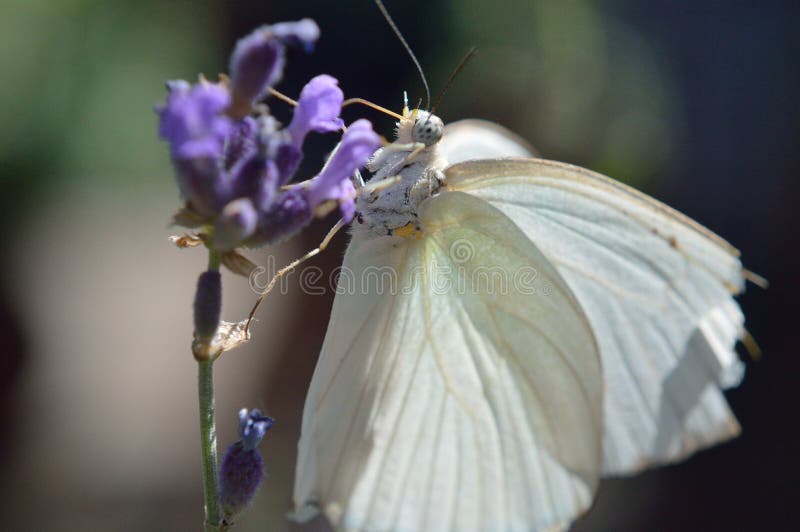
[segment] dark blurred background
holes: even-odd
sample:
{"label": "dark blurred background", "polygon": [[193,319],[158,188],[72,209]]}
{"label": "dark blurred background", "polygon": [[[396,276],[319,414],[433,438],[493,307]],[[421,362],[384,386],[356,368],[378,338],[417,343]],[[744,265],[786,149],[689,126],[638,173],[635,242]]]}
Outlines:
{"label": "dark blurred background", "polygon": [[[4,232],[0,244],[0,414],[3,421],[0,442],[0,530],[187,530],[201,527],[201,500],[194,364],[188,351],[193,284],[206,259],[200,250],[179,251],[167,244],[167,221],[179,203],[165,146],[157,140],[153,105],[164,98],[163,80],[223,72],[235,40],[262,23],[312,16],[324,32],[314,55],[291,54],[286,77],[279,89],[294,96],[307,79],[324,71],[338,78],[347,96],[360,96],[397,110],[405,88],[414,102],[423,93],[412,64],[371,1],[185,1],[7,0],[0,8],[0,215]],[[800,243],[796,222],[798,195],[799,3],[795,1],[581,0],[445,0],[412,2],[386,1],[437,92],[465,51],[474,44],[480,50],[445,97],[439,112],[445,121],[477,116],[501,122],[530,140],[547,157],[586,166],[641,188],[708,226],[741,249],[746,266],[771,280],[767,291],[750,286],[741,300],[749,329],[762,346],[764,359],[749,363],[744,383],[727,395],[743,427],[742,437],[678,464],[624,480],[603,481],[594,508],[576,526],[577,530],[796,529],[799,400],[796,383],[800,362],[791,335],[797,332]],[[255,332],[257,340],[217,363],[219,441],[224,448],[235,435],[235,411],[242,406],[261,407],[279,421],[262,447],[270,474],[251,510],[240,519],[240,530],[284,530],[303,399],[327,323],[332,296],[305,296],[298,289],[268,301]],[[292,243],[253,256],[261,263],[273,252],[279,265],[316,245],[331,224],[318,223]],[[254,299],[243,279],[226,276],[224,319],[242,319]],[[314,263],[329,271],[340,263],[346,240],[344,235]],[[344,114],[349,121],[365,114],[389,137],[393,121],[370,110],[350,108]],[[315,138],[306,161],[317,167],[328,140]]]}

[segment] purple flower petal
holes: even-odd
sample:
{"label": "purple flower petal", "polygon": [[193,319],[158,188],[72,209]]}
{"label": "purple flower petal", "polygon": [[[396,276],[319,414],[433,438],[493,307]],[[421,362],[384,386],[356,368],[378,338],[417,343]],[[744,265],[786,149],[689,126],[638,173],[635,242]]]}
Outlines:
{"label": "purple flower petal", "polygon": [[247,116],[233,124],[233,129],[228,138],[227,145],[225,149],[225,159],[224,168],[229,171],[236,162],[247,159],[255,154],[257,150],[259,134],[258,122],[252,117]]}
{"label": "purple flower petal", "polygon": [[282,144],[278,149],[275,155],[275,162],[279,175],[279,184],[282,186],[289,182],[297,169],[302,159],[302,152],[297,148],[290,144]]}
{"label": "purple flower petal", "polygon": [[269,88],[281,79],[285,62],[285,45],[299,45],[308,48],[319,38],[319,28],[310,18],[295,22],[279,23],[273,26],[262,26],[238,41],[230,61],[231,84],[233,95],[233,102],[228,112],[235,117],[243,117],[251,112],[253,104],[264,96]]}
{"label": "purple flower petal", "polygon": [[296,22],[289,22],[277,23],[272,26],[272,30],[275,37],[288,46],[298,46],[303,48],[308,53],[313,52],[313,47],[320,35],[320,31],[316,22],[311,19],[303,19]]}
{"label": "purple flower petal", "polygon": [[262,129],[260,137],[261,150],[265,154],[267,158],[274,161],[277,169],[279,178],[278,182],[280,186],[284,185],[291,180],[301,161],[302,157],[302,153],[300,149],[294,146],[291,142],[289,133],[285,130],[268,129],[266,127]]}
{"label": "purple flower petal", "polygon": [[267,159],[261,155],[256,155],[248,159],[240,162],[232,169],[228,185],[228,197],[233,198],[249,197],[258,211],[263,212],[271,206],[279,188],[279,172],[274,161]]}
{"label": "purple flower petal", "polygon": [[307,134],[312,130],[321,133],[336,131],[342,128],[343,122],[339,116],[344,97],[336,79],[327,75],[319,75],[308,82],[302,90],[291,123],[288,128],[294,146],[300,150]]}
{"label": "purple flower petal", "polygon": [[160,117],[159,135],[170,143],[172,155],[175,159],[214,158],[221,156],[225,139],[233,127],[232,120],[220,114],[230,103],[230,95],[224,86],[205,82],[192,86],[185,82],[179,81],[168,83],[169,92],[166,104],[156,109]]}
{"label": "purple flower petal", "polygon": [[221,205],[219,198],[218,189],[220,185],[219,174],[219,169],[217,161],[211,158],[200,158],[196,159],[173,159],[178,185],[181,195],[189,204],[193,211],[205,217],[214,216]]}
{"label": "purple flower petal", "polygon": [[241,409],[238,414],[239,418],[239,434],[246,450],[251,450],[258,446],[261,440],[269,429],[274,425],[274,420],[267,416],[262,415],[258,409],[254,409],[248,412],[247,409]]}
{"label": "purple flower petal", "polygon": [[304,191],[300,190],[300,186],[295,186],[283,192],[275,201],[272,207],[261,217],[257,231],[249,241],[254,244],[272,244],[280,242],[294,235],[313,220],[313,212],[305,196]]}
{"label": "purple flower petal", "polygon": [[350,221],[354,213],[354,205],[355,191],[351,181],[351,177],[355,170],[363,166],[374,152],[380,145],[380,138],[373,130],[369,121],[363,119],[355,122],[345,132],[337,149],[332,155],[320,174],[309,181],[305,188],[309,203],[313,208],[325,201],[334,200],[339,202],[342,215],[346,222]]}
{"label": "purple flower petal", "polygon": [[227,251],[239,246],[255,231],[258,220],[258,214],[251,200],[247,198],[240,198],[229,203],[223,208],[215,223],[213,237],[214,250]]}
{"label": "purple flower petal", "polygon": [[217,196],[220,174],[218,161],[223,152],[226,137],[231,132],[233,125],[230,119],[220,114],[229,104],[230,97],[225,87],[207,82],[201,82],[193,86],[184,81],[168,82],[169,93],[165,104],[156,109],[160,119],[159,130],[160,137],[169,142],[181,194],[200,215],[209,216],[216,213],[221,204]]}

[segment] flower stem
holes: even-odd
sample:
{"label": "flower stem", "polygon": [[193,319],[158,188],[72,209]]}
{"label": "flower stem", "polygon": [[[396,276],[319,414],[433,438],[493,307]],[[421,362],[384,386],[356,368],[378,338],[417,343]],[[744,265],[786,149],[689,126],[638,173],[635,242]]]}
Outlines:
{"label": "flower stem", "polygon": [[[221,523],[221,515],[219,505],[218,463],[214,404],[213,367],[214,357],[198,361],[198,395],[200,420],[201,448],[205,506],[205,532],[219,532]],[[208,271],[215,271],[219,269],[220,261],[220,254],[211,250],[209,254]]]}
{"label": "flower stem", "polygon": [[218,270],[221,263],[221,255],[218,251],[209,250],[208,270]]}
{"label": "flower stem", "polygon": [[214,406],[213,377],[213,360],[198,361],[198,380],[200,419],[201,445],[204,486],[205,508],[205,532],[215,532],[219,530],[220,516],[218,501],[217,452]]}

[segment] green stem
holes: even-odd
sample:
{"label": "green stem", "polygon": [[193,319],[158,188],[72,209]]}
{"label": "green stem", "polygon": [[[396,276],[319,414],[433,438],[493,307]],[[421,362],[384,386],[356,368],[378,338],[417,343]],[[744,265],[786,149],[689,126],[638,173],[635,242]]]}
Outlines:
{"label": "green stem", "polygon": [[[198,393],[200,418],[201,448],[205,505],[205,532],[216,532],[220,531],[221,517],[219,505],[218,464],[218,453],[216,437],[214,403],[213,372],[213,358],[198,361]],[[220,253],[209,250],[208,270],[218,270],[221,262]]]}
{"label": "green stem", "polygon": [[221,262],[221,255],[218,251],[209,250],[208,270],[218,270],[220,266]]}
{"label": "green stem", "polygon": [[208,360],[198,362],[198,381],[200,416],[201,442],[205,502],[205,532],[215,532],[219,530],[220,514],[218,502],[217,447],[215,425],[213,381],[213,362]]}

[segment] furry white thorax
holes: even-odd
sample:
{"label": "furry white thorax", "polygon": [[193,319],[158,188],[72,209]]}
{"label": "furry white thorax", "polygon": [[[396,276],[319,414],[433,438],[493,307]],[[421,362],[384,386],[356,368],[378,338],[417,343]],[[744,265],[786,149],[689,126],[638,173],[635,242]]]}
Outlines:
{"label": "furry white thorax", "polygon": [[[415,113],[411,113],[397,123],[396,140],[391,144],[376,151],[366,167],[374,174],[366,186],[359,189],[356,201],[356,222],[353,226],[353,232],[363,232],[372,236],[391,235],[396,230],[411,225],[417,229],[421,229],[417,213],[421,202],[436,194],[442,185],[444,176],[443,171],[447,164],[439,152],[437,143],[426,146],[412,139],[412,130],[415,123],[428,119],[429,112],[419,110]],[[377,183],[395,176],[399,177],[399,181],[383,189]],[[409,157],[418,147],[419,151],[408,161]]]}

